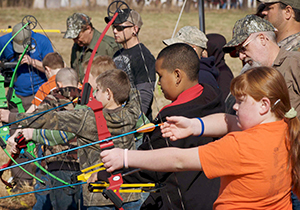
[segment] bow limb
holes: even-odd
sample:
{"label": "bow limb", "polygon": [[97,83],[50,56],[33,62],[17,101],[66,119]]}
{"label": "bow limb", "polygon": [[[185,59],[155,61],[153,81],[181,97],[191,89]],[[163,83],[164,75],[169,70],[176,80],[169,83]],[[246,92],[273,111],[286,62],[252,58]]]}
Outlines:
{"label": "bow limb", "polygon": [[[77,150],[85,147],[92,146],[99,143],[103,143],[108,144],[107,142],[111,141],[111,140],[125,136],[139,132],[136,130],[134,131],[133,131],[119,135],[111,137],[94,142],[80,146],[66,150],[65,150],[61,152],[57,153],[42,157],[37,158],[33,160],[25,161],[27,162],[20,163],[17,165],[10,166],[5,169],[5,170],[13,168],[27,164],[31,163],[35,161],[43,160],[47,158],[54,157],[54,156],[69,152]],[[154,125],[152,124],[150,125],[156,127],[160,125],[161,124]],[[4,169],[0,169],[0,173],[2,171],[4,171]]]}
{"label": "bow limb", "polygon": [[68,187],[72,187],[80,185],[86,184],[86,182],[79,182],[81,183],[76,183],[67,185],[59,186],[51,188],[42,189],[34,191],[27,192],[23,193],[16,194],[0,197],[0,199],[4,199],[18,196],[31,194],[34,193],[41,193],[41,192],[53,190],[60,189]]}
{"label": "bow limb", "polygon": [[[17,165],[19,164],[15,161],[15,160],[9,153],[6,148],[6,143],[1,137],[0,139],[0,146],[1,146],[3,150],[10,159],[11,161]],[[41,182],[43,184],[45,184],[44,181],[43,181],[34,175],[29,172],[25,169],[23,167],[19,166],[19,168],[20,168],[26,173],[30,176]]]}
{"label": "bow limb", "polygon": [[24,26],[22,26],[22,28],[13,35],[8,41],[2,49],[0,53],[0,58],[1,56],[8,45],[14,38],[16,36],[28,25],[30,24],[30,22],[26,22],[28,23],[24,24]]}
{"label": "bow limb", "polygon": [[[5,169],[6,168],[13,163],[18,164],[15,159],[16,157],[17,159],[18,155],[10,155],[6,148],[6,143],[3,139],[3,138],[7,139],[9,135],[9,131],[8,127],[3,127],[0,131],[0,144],[3,150],[10,160],[5,164],[1,166],[1,169]],[[43,181],[34,175],[32,174],[22,167],[18,167],[22,170],[27,174],[35,179],[39,181],[43,184],[45,184],[44,181]],[[21,101],[20,99],[15,96],[15,101],[17,101],[18,103],[17,108],[18,106],[18,111],[24,112],[25,111],[22,105],[22,102],[20,103],[19,104],[18,99]],[[30,45],[27,45],[23,52],[21,57],[15,69],[15,70],[14,74],[16,72],[19,65],[20,61],[26,52],[29,46]],[[1,180],[3,181],[2,176],[2,172],[1,175]],[[2,183],[6,184],[5,183],[5,182]],[[13,84],[12,81],[11,83]],[[2,132],[3,130],[3,134]],[[4,88],[4,85],[3,86]]]}

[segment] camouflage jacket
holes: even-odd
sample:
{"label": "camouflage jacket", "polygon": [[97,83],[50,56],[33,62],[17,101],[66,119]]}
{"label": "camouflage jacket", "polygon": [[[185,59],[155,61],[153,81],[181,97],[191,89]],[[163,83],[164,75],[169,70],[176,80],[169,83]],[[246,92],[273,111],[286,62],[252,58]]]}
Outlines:
{"label": "camouflage jacket", "polygon": [[294,34],[287,37],[278,43],[278,46],[282,48],[283,49],[290,51],[297,51],[300,47],[300,32],[295,34]]}
{"label": "camouflage jacket", "polygon": [[[78,134],[77,137],[78,146],[84,145],[93,142],[98,141],[98,137],[94,112],[90,108],[80,107],[71,111],[52,111],[43,115],[34,117],[20,122],[19,124],[25,127],[38,128],[44,128],[57,130],[57,129]],[[136,90],[132,90],[130,94],[130,99],[125,105],[114,110],[103,109],[103,114],[106,120],[108,129],[112,136],[114,136],[135,130],[134,129],[141,113],[140,104],[138,98],[138,93]],[[77,151],[81,170],[101,162],[100,155],[101,151],[99,145],[95,145],[83,148]],[[87,188],[87,185],[83,185],[84,206],[98,206],[113,205],[110,201],[105,199],[101,193],[90,193]],[[134,134],[121,137],[113,140],[115,147],[122,148],[135,149]],[[140,199],[140,194],[136,193],[123,193],[121,195],[125,202],[133,201]],[[31,115],[32,114],[21,113],[17,115],[17,119],[20,119]]]}
{"label": "camouflage jacket", "polygon": [[[77,146],[77,142],[75,136],[75,134],[58,130],[35,129],[34,131],[32,140],[35,142],[44,144],[44,154],[48,155],[63,151],[70,148]],[[66,87],[53,90],[43,101],[38,107],[36,112],[43,111],[65,104],[72,101],[76,98],[80,96],[80,89],[73,87]],[[76,151],[72,152],[66,153],[46,159],[48,170],[79,170],[78,160]],[[71,103],[66,106],[61,107],[58,111],[69,110],[73,110],[75,105]]]}

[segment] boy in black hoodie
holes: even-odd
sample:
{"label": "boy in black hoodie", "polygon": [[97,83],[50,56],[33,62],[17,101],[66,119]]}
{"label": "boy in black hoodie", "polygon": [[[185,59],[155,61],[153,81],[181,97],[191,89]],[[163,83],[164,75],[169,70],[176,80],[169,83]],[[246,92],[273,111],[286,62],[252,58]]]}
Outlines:
{"label": "boy in black hoodie", "polygon": [[[199,85],[198,80],[199,58],[191,46],[181,43],[177,43],[164,48],[159,54],[155,65],[156,71],[159,76],[159,84],[166,99],[172,100],[172,103],[162,108],[153,122],[157,124],[165,121],[166,117],[169,116],[202,117],[213,113],[224,112],[224,105],[222,101],[222,95],[219,89],[204,83]],[[202,171],[196,171],[169,173],[144,171],[124,177],[125,182],[133,182],[134,179],[145,178],[152,182],[163,182],[166,186],[159,191],[161,192],[151,193],[144,203],[141,209],[153,210],[162,209],[181,209],[192,210],[196,209],[207,210],[212,210],[214,202],[218,195],[219,187],[219,179],[208,179]],[[178,141],[172,142],[161,136],[160,128],[157,128],[146,136],[143,144],[138,148],[141,150],[148,150],[167,147],[171,147],[188,148],[206,144],[214,140],[213,138],[201,137],[189,137]],[[100,174],[105,172],[100,172],[98,177],[103,177]]]}

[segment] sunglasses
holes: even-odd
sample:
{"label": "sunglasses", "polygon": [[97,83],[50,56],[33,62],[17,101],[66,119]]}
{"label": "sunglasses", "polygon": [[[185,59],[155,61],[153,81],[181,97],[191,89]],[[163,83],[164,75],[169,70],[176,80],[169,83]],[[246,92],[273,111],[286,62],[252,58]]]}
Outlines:
{"label": "sunglasses", "polygon": [[133,27],[133,25],[127,26],[118,25],[116,26],[114,25],[112,26],[113,30],[115,29],[119,32],[124,30],[126,28]]}

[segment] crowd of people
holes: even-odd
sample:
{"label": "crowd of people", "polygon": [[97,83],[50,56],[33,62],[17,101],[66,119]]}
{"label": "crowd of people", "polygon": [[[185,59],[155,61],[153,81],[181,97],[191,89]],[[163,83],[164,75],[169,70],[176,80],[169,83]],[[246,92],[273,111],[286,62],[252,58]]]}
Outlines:
{"label": "crowd of people", "polygon": [[[27,142],[35,144],[37,157],[46,156],[99,141],[101,136],[113,136],[113,148],[105,149],[97,144],[42,160],[48,171],[69,184],[86,169],[102,163],[105,168],[86,177],[87,184],[74,188],[49,190],[46,194],[35,193],[36,203],[32,209],[56,209],[63,210],[76,209],[99,210],[118,209],[116,199],[108,199],[100,193],[89,190],[89,184],[109,181],[115,171],[122,170],[124,183],[157,183],[160,187],[152,191],[121,193],[123,209],[155,210],[160,209],[205,209],[300,209],[300,163],[299,159],[300,143],[300,52],[300,3],[296,0],[262,0],[257,14],[250,14],[236,21],[231,40],[227,42],[220,33],[205,34],[195,26],[184,26],[170,39],[160,40],[166,45],[155,58],[139,38],[143,24],[141,15],[134,10],[124,9],[111,25],[114,37],[104,35],[102,42],[96,50],[97,42],[102,33],[94,28],[88,14],[74,13],[67,18],[67,30],[63,38],[74,40],[70,64],[66,64],[60,54],[54,51],[48,38],[32,31],[21,23],[15,25],[12,32],[0,37],[1,62],[10,62],[20,60],[20,67],[15,69],[17,77],[14,86],[16,97],[20,98],[26,113],[21,113],[14,101],[7,98],[8,108],[0,110],[0,120],[5,123],[17,123],[19,129],[12,129],[6,140],[11,147],[11,153],[20,153],[15,138],[22,133]],[[164,95],[171,103],[163,107],[156,116],[152,116],[153,91],[155,87],[156,77]],[[32,177],[14,168],[12,174],[17,184],[13,190],[17,192],[25,182],[33,184],[35,189],[46,188],[41,181],[33,181]],[[226,52],[233,57],[239,57],[243,64],[240,74],[234,77],[224,58]],[[65,185],[60,180],[38,170],[34,171],[27,165],[28,169],[46,181],[48,188]],[[161,125],[146,133],[128,133],[150,123]],[[112,17],[105,17],[104,22],[109,23]],[[23,162],[28,159],[20,157],[17,162]],[[58,108],[49,112],[43,112],[52,108]],[[118,197],[117,191],[111,193]]]}

